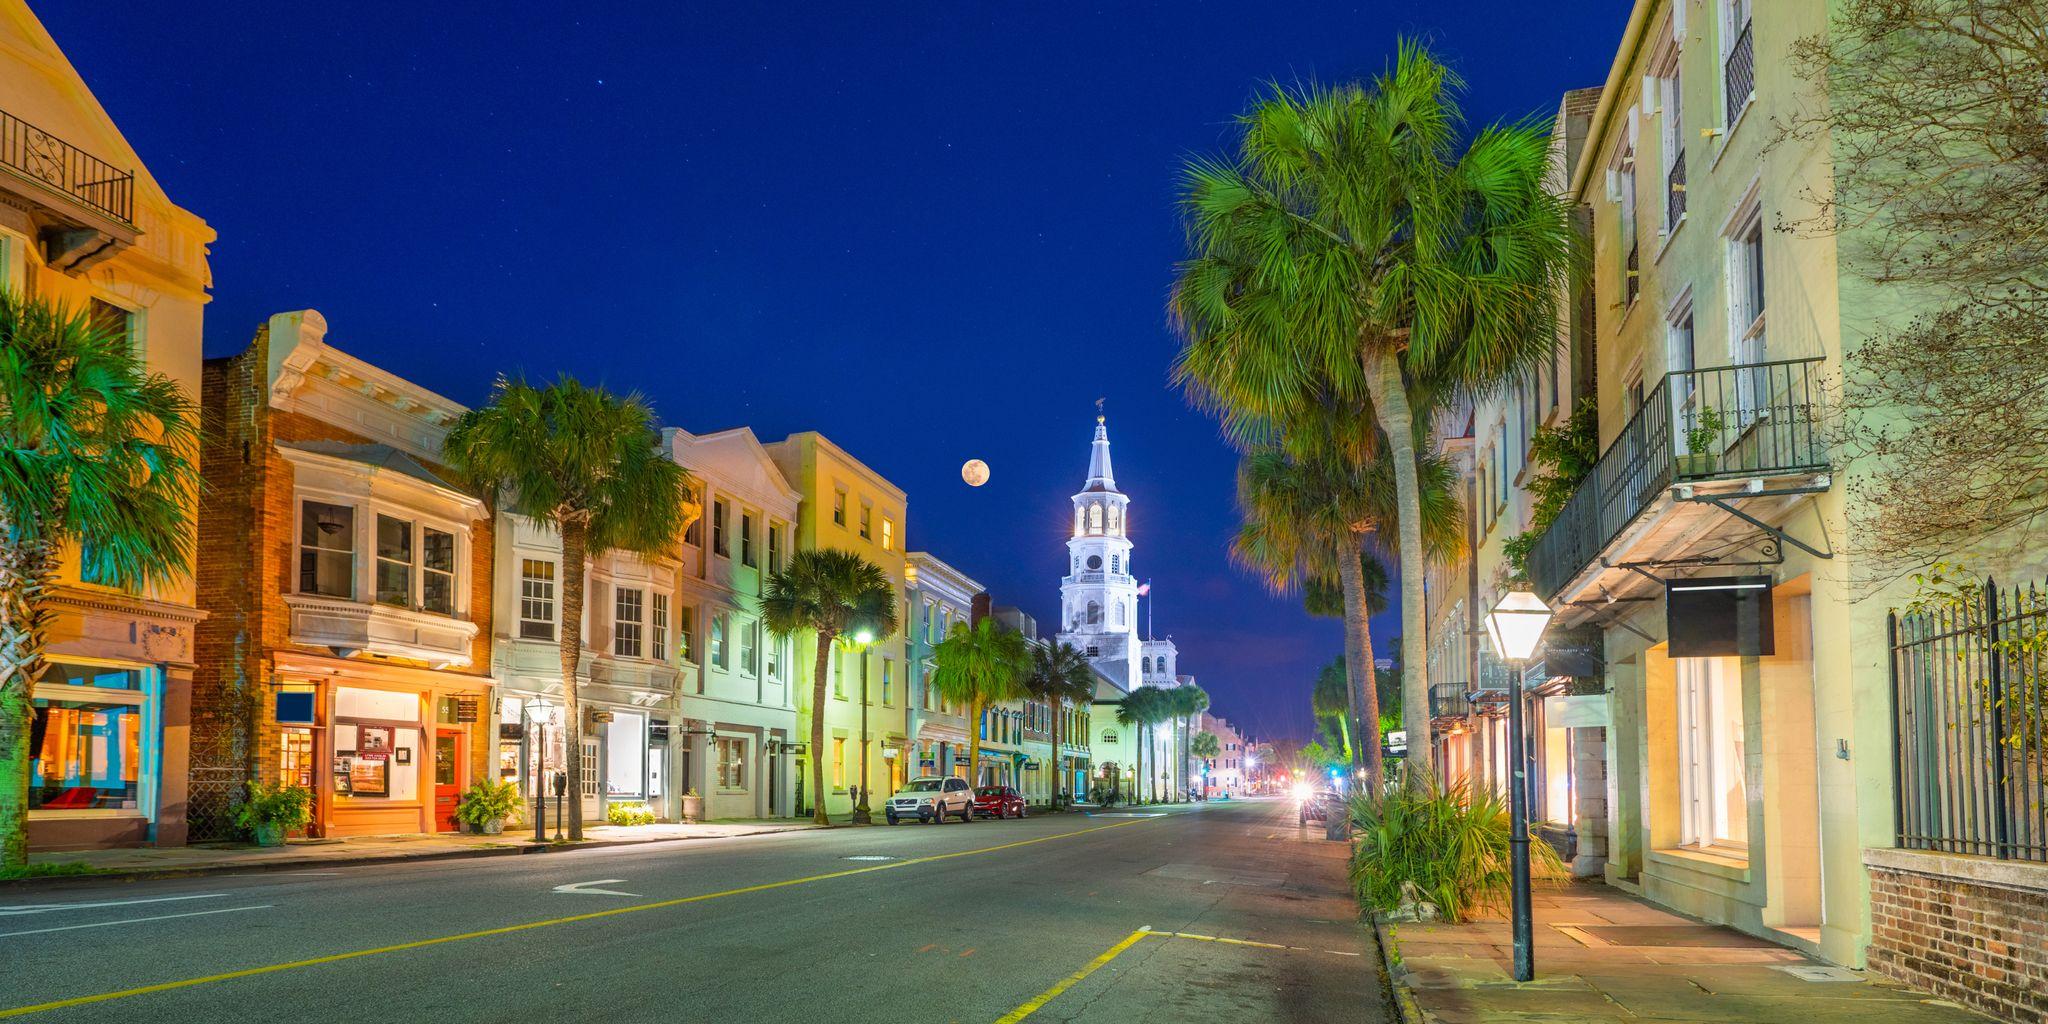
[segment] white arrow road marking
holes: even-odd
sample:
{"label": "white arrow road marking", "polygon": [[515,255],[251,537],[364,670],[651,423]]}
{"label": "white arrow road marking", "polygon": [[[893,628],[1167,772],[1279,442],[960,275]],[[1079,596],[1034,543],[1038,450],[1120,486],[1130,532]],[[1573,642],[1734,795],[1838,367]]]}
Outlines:
{"label": "white arrow road marking", "polygon": [[607,889],[587,888],[593,886],[624,882],[626,879],[602,879],[588,882],[567,884],[554,887],[553,891],[558,893],[579,894],[596,894],[635,897],[639,897],[639,894]]}
{"label": "white arrow road marking", "polygon": [[0,907],[0,916],[13,916],[72,910],[110,907],[223,897],[225,893],[197,894],[109,901],[56,904],[37,904]]}
{"label": "white arrow road marking", "polygon": [[135,924],[156,921],[212,915],[259,909],[270,909],[275,905],[259,905],[245,907],[227,908],[113,921],[100,922],[0,933],[0,938],[23,936],[82,929]]}

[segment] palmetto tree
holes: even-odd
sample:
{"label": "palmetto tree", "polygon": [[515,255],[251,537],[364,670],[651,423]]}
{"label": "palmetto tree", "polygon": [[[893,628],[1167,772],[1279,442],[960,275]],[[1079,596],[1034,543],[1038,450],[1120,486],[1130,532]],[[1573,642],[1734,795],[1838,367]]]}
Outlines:
{"label": "palmetto tree", "polygon": [[[1335,590],[1344,627],[1348,709],[1344,730],[1353,767],[1365,769],[1372,786],[1382,777],[1378,692],[1370,618],[1385,606],[1385,572],[1374,549],[1398,517],[1393,471],[1383,452],[1343,451],[1342,446],[1268,443],[1253,447],[1240,460],[1238,496],[1243,521],[1232,545],[1232,558],[1280,591],[1299,585],[1306,590],[1305,605],[1313,612],[1327,607],[1330,591]],[[1457,471],[1432,448],[1423,447],[1417,463],[1423,510],[1423,558],[1434,560],[1452,556],[1463,547],[1463,508],[1457,498]]]}
{"label": "palmetto tree", "polygon": [[1026,681],[1033,667],[1029,643],[1021,633],[1002,627],[992,618],[985,617],[971,625],[956,623],[950,634],[932,649],[933,666],[929,685],[946,699],[969,707],[970,777],[973,785],[980,785],[979,768],[983,710],[988,706],[1026,696]]}
{"label": "palmetto tree", "polygon": [[148,372],[124,334],[108,330],[82,312],[0,290],[0,767],[0,869],[22,867],[26,859],[34,680],[44,669],[50,598],[65,546],[78,545],[83,577],[131,590],[166,584],[190,572],[193,548],[192,520],[197,494],[197,414],[189,397],[167,376]]}
{"label": "palmetto tree", "polygon": [[1149,799],[1156,794],[1157,768],[1148,764],[1152,750],[1151,735],[1152,726],[1165,718],[1164,690],[1154,687],[1141,687],[1126,695],[1119,705],[1116,713],[1118,722],[1126,728],[1139,730],[1138,761],[1137,766],[1138,782],[1142,783],[1139,794]]}
{"label": "palmetto tree", "polygon": [[855,553],[834,548],[799,551],[790,559],[785,569],[767,579],[762,600],[763,621],[769,632],[785,638],[806,630],[814,633],[815,645],[809,744],[815,823],[830,824],[825,798],[825,714],[830,656],[834,642],[846,641],[864,650],[863,634],[869,640],[891,634],[897,629],[896,594],[884,570]]}
{"label": "palmetto tree", "polygon": [[1188,684],[1169,690],[1169,706],[1172,713],[1177,734],[1176,747],[1180,777],[1178,784],[1178,797],[1184,801],[1189,790],[1189,743],[1193,717],[1210,707],[1210,695],[1204,690],[1195,684]]}
{"label": "palmetto tree", "polygon": [[[1221,752],[1221,741],[1215,733],[1204,730],[1197,733],[1191,738],[1189,748],[1191,755],[1206,762],[1218,756]],[[1205,795],[1208,788],[1205,774],[1203,788]]]}
{"label": "palmetto tree", "polygon": [[592,554],[614,549],[654,556],[671,550],[698,509],[687,491],[689,473],[660,450],[658,426],[651,408],[637,395],[618,395],[564,376],[544,387],[501,377],[488,404],[463,414],[444,441],[444,457],[457,472],[482,489],[503,509],[556,529],[562,542],[561,625],[557,638],[568,743],[564,763],[570,839],[582,839],[580,738],[583,731],[579,681],[587,561]]}
{"label": "palmetto tree", "polygon": [[[1218,413],[1232,436],[1249,441],[1318,403],[1367,415],[1378,425],[1378,438],[1357,440],[1387,447],[1398,500],[1396,544],[1401,560],[1405,708],[1410,735],[1427,737],[1423,576],[1424,533],[1415,434],[1435,395],[1448,391],[1485,394],[1531,369],[1553,351],[1559,292],[1578,252],[1568,204],[1548,190],[1549,132],[1533,119],[1467,133],[1456,100],[1463,82],[1415,44],[1404,42],[1391,69],[1367,85],[1275,89],[1241,117],[1238,152],[1225,159],[1196,161],[1187,168],[1183,204],[1191,248],[1173,289],[1171,311],[1186,340],[1174,373],[1197,403]],[[1428,745],[1414,742],[1408,756],[1417,776],[1428,774]]]}
{"label": "palmetto tree", "polygon": [[1355,767],[1361,767],[1364,763],[1353,740],[1355,705],[1348,670],[1349,657],[1340,655],[1319,670],[1311,688],[1311,710],[1326,736],[1328,723],[1335,721],[1336,735],[1329,737],[1341,743],[1340,753]]}
{"label": "palmetto tree", "polygon": [[1025,685],[1033,696],[1045,703],[1050,710],[1054,783],[1050,797],[1052,807],[1056,809],[1061,805],[1062,788],[1068,778],[1061,755],[1063,711],[1067,705],[1087,706],[1094,697],[1095,673],[1082,651],[1069,644],[1057,642],[1033,648],[1031,669]]}

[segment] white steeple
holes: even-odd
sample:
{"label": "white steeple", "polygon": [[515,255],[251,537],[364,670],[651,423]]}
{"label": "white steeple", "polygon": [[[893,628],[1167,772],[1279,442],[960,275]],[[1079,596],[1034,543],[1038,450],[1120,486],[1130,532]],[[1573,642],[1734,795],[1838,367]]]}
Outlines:
{"label": "white steeple", "polygon": [[1129,536],[1129,498],[1115,488],[1105,418],[1098,414],[1090,455],[1088,473],[1083,490],[1072,496],[1073,527],[1069,542],[1069,572],[1062,580],[1062,611],[1060,639],[1082,650],[1099,669],[1133,687],[1139,683],[1138,595]]}

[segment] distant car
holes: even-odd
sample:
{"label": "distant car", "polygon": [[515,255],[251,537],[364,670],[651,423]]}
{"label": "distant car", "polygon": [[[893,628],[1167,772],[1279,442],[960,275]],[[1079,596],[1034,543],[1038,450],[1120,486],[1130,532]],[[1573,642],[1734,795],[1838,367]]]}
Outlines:
{"label": "distant car", "polygon": [[1299,807],[1299,824],[1305,826],[1311,821],[1326,821],[1330,812],[1330,808],[1341,805],[1344,797],[1332,790],[1324,790],[1302,798]]}
{"label": "distant car", "polygon": [[885,806],[885,814],[888,824],[893,826],[906,819],[941,824],[949,817],[957,816],[962,822],[971,821],[974,811],[974,794],[964,779],[928,777],[912,780],[890,797]]}
{"label": "distant car", "polygon": [[973,805],[975,817],[1009,818],[1013,817],[1021,819],[1027,815],[1025,801],[1017,791],[1007,786],[985,786],[975,790]]}

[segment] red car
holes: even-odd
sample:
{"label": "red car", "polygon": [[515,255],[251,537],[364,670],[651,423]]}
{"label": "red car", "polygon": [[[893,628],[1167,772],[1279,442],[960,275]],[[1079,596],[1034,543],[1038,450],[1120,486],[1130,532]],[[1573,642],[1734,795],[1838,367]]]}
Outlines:
{"label": "red car", "polygon": [[984,786],[975,789],[973,803],[973,815],[983,818],[1024,818],[1026,814],[1025,800],[1013,788],[1005,786]]}

